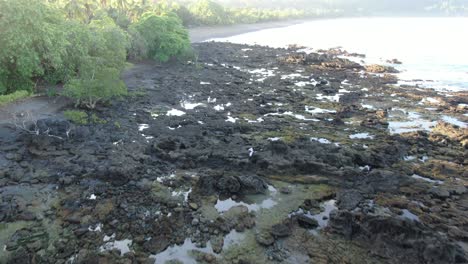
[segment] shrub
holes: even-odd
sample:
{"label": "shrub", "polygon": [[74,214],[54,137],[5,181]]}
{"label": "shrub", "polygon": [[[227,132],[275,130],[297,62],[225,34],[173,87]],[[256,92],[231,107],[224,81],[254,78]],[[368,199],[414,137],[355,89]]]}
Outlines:
{"label": "shrub", "polygon": [[107,12],[109,16],[110,17],[114,20],[115,24],[119,26],[119,27],[126,30],[131,23],[130,18],[123,12],[122,11],[115,8],[110,8]]}
{"label": "shrub", "polygon": [[148,45],[145,39],[140,33],[140,32],[133,27],[128,30],[128,33],[130,40],[127,52],[127,57],[132,60],[140,60],[146,58],[148,55]]}
{"label": "shrub", "polygon": [[140,18],[141,19],[130,27],[130,28],[139,32],[146,43],[147,49],[147,57],[155,60],[164,62],[169,60],[170,58],[184,53],[188,49],[190,48],[190,42],[187,31],[183,26],[181,21],[175,14],[171,13],[164,15],[157,15],[154,13],[146,13]]}
{"label": "shrub", "polygon": [[2,105],[16,101],[20,99],[28,97],[31,94],[27,91],[23,90],[18,90],[20,91],[16,91],[10,94],[4,95],[0,95],[0,106]]}
{"label": "shrub", "polygon": [[44,1],[36,0],[0,0],[0,65],[2,65],[0,71],[0,94],[5,93],[13,92],[17,90],[25,90],[32,91],[34,87],[34,79],[42,77],[46,71],[52,71],[61,67],[64,57],[66,43],[67,45],[66,33],[63,29],[64,21],[63,17],[58,10],[47,5]]}
{"label": "shrub", "polygon": [[77,106],[83,106],[91,109],[95,108],[97,103],[109,100],[114,97],[118,97],[126,94],[127,92],[125,85],[120,79],[120,73],[126,63],[127,37],[123,30],[118,27],[110,17],[104,17],[101,19],[91,21],[88,32],[84,30],[80,39],[85,39],[87,46],[82,57],[76,58],[77,68],[77,74],[65,84],[63,94],[75,100]]}
{"label": "shrub", "polygon": [[91,123],[96,124],[106,124],[107,122],[106,120],[99,118],[94,112],[90,117],[90,119]]}
{"label": "shrub", "polygon": [[114,68],[101,68],[95,65],[90,64],[90,69],[83,69],[80,78],[71,79],[64,87],[64,95],[74,99],[76,103],[75,106],[83,106],[90,109],[94,109],[98,103],[107,101],[115,97],[119,97],[127,94],[127,90],[125,84],[120,79],[120,71]]}
{"label": "shrub", "polygon": [[53,83],[58,82],[64,83],[77,76],[79,69],[85,60],[89,56],[90,44],[91,40],[93,37],[92,33],[87,25],[81,23],[76,21],[67,21],[63,26],[66,33],[67,42],[65,46],[64,57],[66,58],[62,60],[61,67],[45,72],[44,76],[48,81]]}
{"label": "shrub", "polygon": [[179,3],[169,0],[159,0],[155,6],[152,11],[159,15],[170,13],[175,13],[182,21],[183,25],[187,25],[196,23],[194,16],[193,15],[187,7]]}
{"label": "shrub", "polygon": [[187,26],[196,22],[196,19],[187,7],[179,5],[178,7],[173,10],[182,21],[183,25]]}
{"label": "shrub", "polygon": [[118,27],[112,19],[108,17],[105,17],[101,19],[91,21],[89,26],[91,31],[91,38],[89,44],[89,55],[93,63],[99,64],[102,67],[109,67],[121,70],[125,66],[126,58],[126,50],[128,46],[128,39],[126,34],[122,29]]}
{"label": "shrub", "polygon": [[114,126],[119,129],[121,129],[121,125],[120,122],[116,121],[114,121]]}
{"label": "shrub", "polygon": [[88,115],[87,113],[83,111],[73,110],[68,110],[64,112],[64,114],[65,118],[76,124],[81,125],[87,125],[88,123]]}

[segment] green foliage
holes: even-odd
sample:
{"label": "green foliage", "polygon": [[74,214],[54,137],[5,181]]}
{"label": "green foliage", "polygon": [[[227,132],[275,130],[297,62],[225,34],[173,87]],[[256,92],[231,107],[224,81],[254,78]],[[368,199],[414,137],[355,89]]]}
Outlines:
{"label": "green foliage", "polygon": [[190,6],[190,11],[194,17],[197,23],[207,25],[211,25],[226,24],[228,20],[227,19],[228,15],[223,6],[213,1],[209,0],[199,0]]}
{"label": "green foliage", "polygon": [[68,110],[63,113],[65,118],[76,124],[80,125],[97,124],[105,124],[108,122],[105,120],[100,118],[94,113],[90,115],[83,111],[75,110]]}
{"label": "green foliage", "polygon": [[21,99],[28,97],[31,94],[27,91],[23,90],[21,90],[5,95],[0,95],[0,106],[9,103],[14,102]]}
{"label": "green foliage", "polygon": [[119,129],[121,128],[121,126],[120,122],[116,121],[115,120],[114,125],[115,127]]}
{"label": "green foliage", "polygon": [[46,91],[46,95],[49,97],[53,97],[59,95],[59,94],[56,87],[47,87]]}
{"label": "green foliage", "polygon": [[[196,60],[196,56],[191,48],[187,30],[182,26],[187,24],[213,25],[218,24],[249,23],[304,15],[294,10],[264,10],[249,8],[226,9],[216,2],[209,0],[198,0],[188,8],[176,0],[145,1],[123,0],[0,0],[0,91],[0,95],[20,90],[33,91],[37,84],[64,84],[64,94],[76,100],[77,105],[94,108],[98,102],[107,101],[114,97],[125,95],[127,90],[119,77],[126,64],[126,59],[138,60],[149,58],[163,62],[175,57],[185,60]],[[50,88],[47,93],[52,96],[57,93]]]}
{"label": "green foliage", "polygon": [[148,54],[148,45],[146,40],[135,27],[130,27],[128,31],[128,33],[130,40],[127,52],[127,57],[132,60],[140,60],[145,58]]}
{"label": "green foliage", "polygon": [[65,22],[58,11],[39,0],[0,0],[0,63],[2,66],[0,70],[0,94],[12,92],[16,90],[25,90],[32,91],[37,78],[43,76],[45,72],[53,71],[60,68],[63,63],[67,42],[66,33],[63,27]]}
{"label": "green foliage", "polygon": [[127,94],[127,90],[125,84],[120,79],[120,71],[114,68],[104,67],[100,67],[95,64],[90,64],[87,68],[83,68],[80,77],[71,80],[64,86],[64,95],[68,96],[76,101],[76,106],[82,106],[93,110],[99,102],[106,102],[113,98],[123,96]]}
{"label": "green foliage", "polygon": [[95,108],[98,102],[107,101],[114,97],[118,97],[126,94],[126,89],[125,85],[120,79],[120,72],[124,68],[126,61],[127,36],[124,31],[117,26],[111,18],[107,17],[100,19],[92,20],[89,25],[87,31],[85,28],[79,38],[86,41],[83,42],[84,50],[79,49],[82,56],[76,58],[77,73],[75,77],[69,80],[64,87],[64,95],[76,100],[76,106],[83,106],[89,108]]}
{"label": "green foliage", "polygon": [[107,122],[106,120],[99,118],[94,112],[90,117],[90,122],[94,124],[106,124]]}
{"label": "green foliage", "polygon": [[131,23],[131,21],[129,17],[125,12],[119,10],[119,9],[112,8],[107,11],[108,16],[111,17],[118,26],[123,29],[127,29]]}
{"label": "green foliage", "polygon": [[161,15],[171,13],[175,13],[182,21],[183,25],[190,25],[195,23],[195,19],[193,15],[189,9],[184,5],[172,0],[159,0],[154,7],[150,9],[151,8],[147,9],[159,15]]}
{"label": "green foliage", "polygon": [[48,80],[49,82],[54,83],[62,82],[64,83],[75,77],[84,60],[88,55],[92,34],[87,26],[76,21],[68,21],[63,25],[63,29],[66,33],[67,42],[66,43],[61,66],[55,69],[44,72],[43,78]]}
{"label": "green foliage", "polygon": [[178,5],[180,6],[176,6],[172,11],[173,12],[180,18],[185,26],[190,25],[195,23],[196,19],[194,16],[187,7]]}
{"label": "green foliage", "polygon": [[121,70],[124,68],[126,60],[126,50],[128,46],[128,41],[127,36],[124,31],[117,26],[112,19],[108,17],[97,20],[92,20],[89,25],[91,32],[91,36],[89,46],[89,62],[100,65],[98,67],[109,67]]}
{"label": "green foliage", "polygon": [[138,22],[130,26],[130,29],[138,31],[146,44],[147,50],[147,57],[163,62],[167,61],[172,57],[180,55],[190,48],[190,43],[187,30],[183,26],[180,19],[176,15],[172,13],[160,15],[156,15],[155,13],[145,13]]}
{"label": "green foliage", "polygon": [[244,8],[239,9],[231,9],[228,11],[230,16],[230,23],[256,23],[266,21],[282,20],[290,18],[299,18],[304,17],[308,15],[305,11],[301,11],[294,9],[266,9]]}
{"label": "green foliage", "polygon": [[128,95],[133,98],[144,97],[148,94],[147,93],[145,89],[143,88],[138,88],[133,91],[129,92],[129,94]]}
{"label": "green foliage", "polygon": [[81,125],[87,125],[88,123],[88,115],[87,113],[83,111],[73,110],[68,110],[64,112],[64,114],[65,118],[76,124]]}

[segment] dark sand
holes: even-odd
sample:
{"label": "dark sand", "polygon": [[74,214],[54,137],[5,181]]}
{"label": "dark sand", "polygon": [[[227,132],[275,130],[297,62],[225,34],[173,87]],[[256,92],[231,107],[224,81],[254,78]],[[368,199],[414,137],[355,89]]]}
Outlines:
{"label": "dark sand", "polygon": [[190,28],[189,31],[190,38],[192,43],[196,43],[205,41],[210,39],[217,38],[223,38],[260,30],[273,28],[284,27],[304,23],[310,20],[303,19],[301,20],[288,20],[284,21],[268,22],[252,24],[226,25],[228,26],[204,26],[200,27]]}

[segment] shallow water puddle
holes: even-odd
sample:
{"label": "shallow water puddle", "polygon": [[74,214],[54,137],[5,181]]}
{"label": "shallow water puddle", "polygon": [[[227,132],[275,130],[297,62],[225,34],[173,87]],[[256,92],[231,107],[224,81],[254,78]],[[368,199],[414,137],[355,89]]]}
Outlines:
{"label": "shallow water puddle", "polygon": [[201,103],[194,103],[187,101],[182,101],[181,103],[181,107],[185,109],[186,110],[192,110],[196,108],[196,107],[205,106],[205,104]]}
{"label": "shallow water puddle", "polygon": [[[214,110],[219,111],[224,111],[226,107],[228,107],[232,106],[232,103],[228,102],[230,103],[224,104],[220,104],[213,107]],[[210,100],[210,99],[211,98],[207,99]],[[216,101],[216,99],[213,100]]]}
{"label": "shallow water puddle", "polygon": [[[171,246],[162,252],[155,255],[150,255],[151,258],[155,259],[155,264],[163,264],[167,263],[171,261],[180,261],[180,263],[189,264],[195,264],[199,263],[193,257],[192,251],[197,251],[218,256],[218,254],[214,253],[211,243],[207,241],[206,247],[202,248],[193,243],[190,238],[187,238],[182,245],[175,245]],[[224,237],[223,251],[229,248],[230,246],[241,243],[245,237],[245,233],[241,233],[233,230]]]}
{"label": "shallow water puddle", "polygon": [[157,182],[162,183],[166,180],[171,180],[176,178],[176,174],[174,173],[169,174],[171,175],[157,177],[156,180]]}
{"label": "shallow water puddle", "polygon": [[168,116],[182,116],[186,114],[186,113],[180,110],[176,109],[172,109],[170,110],[165,114]]}
{"label": "shallow water puddle", "polygon": [[138,129],[140,132],[144,130],[149,128],[149,125],[147,124],[139,124],[138,127]]}
{"label": "shallow water puddle", "polygon": [[438,105],[442,102],[440,100],[435,98],[428,97],[423,99],[422,99],[419,104],[422,105],[426,104],[433,105]]}
{"label": "shallow water puddle", "polygon": [[424,163],[428,160],[429,160],[429,157],[427,156],[423,156],[420,158],[415,157],[417,156],[407,156],[403,158],[405,159],[403,160],[408,161],[412,161],[417,160]]}
{"label": "shallow water puddle", "polygon": [[374,137],[375,136],[368,134],[370,133],[359,133],[350,135],[349,134],[349,138],[352,139],[373,139]]}
{"label": "shallow water puddle", "polygon": [[435,184],[443,184],[444,182],[440,180],[435,180],[425,177],[415,174],[411,176],[412,178],[424,181]]}
{"label": "shallow water puddle", "polygon": [[351,84],[348,82],[350,81],[346,79],[342,81],[341,84],[344,85],[350,86]]}
{"label": "shallow water puddle", "polygon": [[309,78],[305,76],[300,75],[302,74],[296,73],[292,73],[294,74],[283,75],[281,76],[281,80],[293,79],[298,78]]}
{"label": "shallow water puddle", "polygon": [[230,233],[225,236],[224,241],[223,250],[225,250],[229,248],[231,246],[236,244],[240,244],[245,238],[246,237],[246,233],[242,233],[235,230],[231,230]]}
{"label": "shallow water puddle", "polygon": [[343,88],[341,88],[341,90],[340,88],[338,92],[341,93],[350,93],[352,92]]}
{"label": "shallow water puddle", "polygon": [[[413,112],[409,112],[405,114],[405,121],[394,121],[390,120],[388,127],[390,134],[398,134],[417,131],[422,130],[429,131],[436,125],[437,121],[430,121],[423,119],[419,113]],[[390,119],[394,119],[398,116],[394,113],[402,112],[405,113],[405,109],[393,109],[395,112],[390,115]]]}
{"label": "shallow water puddle", "polygon": [[426,110],[431,111],[436,111],[439,109],[437,108],[432,107],[429,107],[425,108]]}
{"label": "shallow water puddle", "polygon": [[274,141],[279,141],[283,138],[279,137],[273,137],[266,139],[269,141],[276,142]]}
{"label": "shallow water puddle", "polygon": [[101,232],[102,230],[103,224],[101,223],[99,223],[94,226],[90,226],[88,227],[88,231],[93,232]]}
{"label": "shallow water puddle", "polygon": [[158,113],[154,112],[150,112],[150,116],[154,119],[155,119],[160,116]]}
{"label": "shallow water puddle", "polygon": [[325,96],[322,94],[317,94],[316,97],[317,100],[321,100],[321,101],[325,99],[329,101],[335,102],[339,102],[340,97],[344,94],[338,94],[331,96]]}
{"label": "shallow water puddle", "polygon": [[114,240],[115,238],[115,234],[111,235],[113,236],[105,236],[104,239],[105,244],[100,247],[99,251],[102,252],[117,249],[120,251],[121,256],[131,251],[130,247],[131,247],[133,243],[132,240],[127,239],[121,240]]}
{"label": "shallow water puddle", "polygon": [[225,109],[223,105],[216,105],[214,108],[214,110],[219,111],[223,111]]}
{"label": "shallow water puddle", "polygon": [[69,264],[74,264],[78,256],[78,254],[74,254],[76,255],[72,255],[71,257],[67,258],[69,259],[64,263]]}
{"label": "shallow water puddle", "polygon": [[241,67],[236,66],[232,65],[228,65],[228,64],[223,63],[220,65],[226,68],[232,68],[240,71],[241,69]]}
{"label": "shallow water puddle", "polygon": [[407,209],[403,209],[402,211],[402,215],[398,216],[401,218],[407,219],[419,222],[420,221],[419,217],[408,210]]}
{"label": "shallow water puddle", "polygon": [[361,166],[358,168],[362,171],[366,171],[369,172],[371,169],[372,168],[368,165],[364,165],[366,166]]}
{"label": "shallow water puddle", "polygon": [[296,114],[292,113],[294,112],[287,111],[289,112],[279,113],[271,113],[263,115],[266,117],[271,116],[291,116],[297,119],[307,121],[319,122],[321,120],[317,119],[313,119],[315,118],[310,119],[306,118],[304,115]]}
{"label": "shallow water puddle", "polygon": [[255,120],[251,120],[247,118],[245,118],[243,119],[249,123],[260,123],[264,121],[264,119],[260,117],[261,118],[259,118]]}
{"label": "shallow water puddle", "polygon": [[305,106],[305,111],[312,114],[321,114],[332,113],[336,113],[336,111],[334,110],[324,109],[316,107],[313,107]]}
{"label": "shallow water puddle", "polygon": [[310,140],[312,141],[316,141],[323,144],[331,144],[332,142],[327,139],[323,138],[319,138],[311,137]]}
{"label": "shallow water puddle", "polygon": [[168,248],[164,251],[155,255],[150,255],[151,258],[155,259],[155,264],[164,264],[171,260],[177,260],[185,264],[197,264],[197,261],[193,258],[191,253],[193,249],[204,253],[213,254],[213,250],[210,241],[205,248],[197,248],[195,244],[191,240],[190,238],[187,238],[182,245],[174,245]]}
{"label": "shallow water puddle", "polygon": [[319,227],[318,225],[317,229],[321,229],[325,228],[328,224],[330,214],[333,210],[337,210],[338,209],[336,205],[336,200],[332,199],[324,202],[321,204],[322,212],[321,212],[317,214],[311,214],[311,213],[307,211],[307,212],[300,208],[300,209],[293,213],[289,214],[289,217],[296,215],[302,214],[309,218],[314,219],[318,222]]}
{"label": "shallow water puddle", "polygon": [[262,209],[270,209],[277,205],[278,203],[276,195],[279,193],[272,185],[268,185],[268,194],[256,195],[250,195],[246,197],[251,203],[240,201],[235,201],[231,198],[225,199],[227,200],[222,200],[218,199],[216,205],[215,203],[215,208],[219,213],[223,213],[234,207],[239,206],[246,206],[250,212],[255,211],[259,211]]}
{"label": "shallow water puddle", "polygon": [[467,126],[468,124],[459,120],[456,118],[448,116],[444,116],[443,115],[442,120],[453,125],[459,126],[459,127],[463,128],[467,128]]}
{"label": "shallow water puddle", "polygon": [[296,81],[295,86],[301,87],[305,87],[309,85],[314,86],[315,86],[319,83],[313,79],[310,81],[303,81],[297,82]]}
{"label": "shallow water puddle", "polygon": [[312,141],[316,141],[322,144],[332,144],[332,142],[335,146],[339,147],[340,145],[340,143],[334,143],[327,139],[323,138],[321,138],[311,137],[310,140]]}
{"label": "shallow water puddle", "polygon": [[253,148],[249,148],[248,152],[249,150],[249,157],[252,157],[255,152]]}
{"label": "shallow water puddle", "polygon": [[[139,128],[138,129],[140,132],[149,128],[149,125],[147,124],[139,124]],[[140,135],[143,136],[147,141],[154,138],[153,136],[149,136],[143,133]],[[113,142],[114,145],[117,145],[124,142],[120,141],[116,141],[118,142]]]}
{"label": "shallow water puddle", "polygon": [[232,198],[230,198],[225,200],[220,200],[218,199],[217,203],[215,205],[216,210],[220,213],[223,213],[234,207],[239,206],[246,206],[250,212],[254,211],[258,211],[261,209],[269,209],[277,205],[277,202],[271,198],[264,199],[261,203],[257,203],[249,204],[241,201],[239,202],[232,200]]}
{"label": "shallow water puddle", "polygon": [[172,127],[168,126],[167,128],[170,130],[175,130],[182,127],[181,125],[180,125],[176,127]]}
{"label": "shallow water puddle", "polygon": [[192,192],[192,188],[191,188],[187,191],[172,191],[171,194],[173,197],[179,197],[183,196],[183,198],[184,202],[188,202],[188,197],[191,192]]}
{"label": "shallow water puddle", "polygon": [[230,115],[230,113],[228,113],[227,119],[224,121],[232,123],[236,123],[236,122],[238,119],[239,118],[235,118]]}
{"label": "shallow water puddle", "polygon": [[268,70],[264,68],[260,68],[262,69],[247,70],[247,72],[261,78],[256,79],[256,81],[261,82],[262,82],[268,78],[268,77],[272,77],[275,76],[275,71],[273,70]]}
{"label": "shallow water puddle", "polygon": [[371,105],[367,104],[361,104],[361,107],[367,109],[375,109],[375,107]]}

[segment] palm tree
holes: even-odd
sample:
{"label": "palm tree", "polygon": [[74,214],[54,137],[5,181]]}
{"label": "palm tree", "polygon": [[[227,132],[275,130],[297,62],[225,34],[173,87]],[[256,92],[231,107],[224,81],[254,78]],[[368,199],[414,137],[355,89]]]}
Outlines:
{"label": "palm tree", "polygon": [[117,9],[118,9],[122,12],[125,12],[129,5],[128,0],[113,0],[113,2]]}
{"label": "palm tree", "polygon": [[108,0],[100,0],[100,5],[102,8],[106,8],[108,5]]}
{"label": "palm tree", "polygon": [[64,5],[64,9],[69,19],[84,19],[85,8],[83,3],[82,0],[69,0],[71,1],[66,1],[66,4]]}

